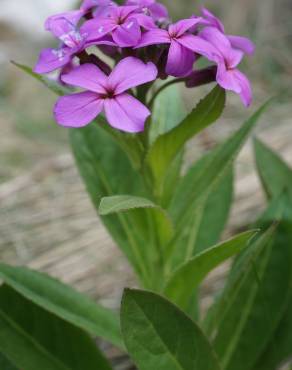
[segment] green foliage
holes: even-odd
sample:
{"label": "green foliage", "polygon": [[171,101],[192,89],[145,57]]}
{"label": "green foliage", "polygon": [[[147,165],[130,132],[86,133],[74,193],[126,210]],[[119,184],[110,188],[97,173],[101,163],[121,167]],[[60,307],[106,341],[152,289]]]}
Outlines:
{"label": "green foliage", "polygon": [[[182,190],[184,196],[180,196],[180,200],[171,205],[169,212],[176,226],[176,234],[170,248],[171,253],[173,253],[171,263],[175,266],[186,261],[186,257],[192,257],[194,247],[189,227],[190,220],[193,220],[194,211],[195,207],[199,207],[201,201],[212,193],[215,186],[226,177],[230,176],[230,172],[235,159],[243,145],[247,139],[249,134],[261,115],[270,103],[266,103],[233,135],[229,139],[214,150],[204,160],[199,167],[199,171],[194,171],[194,176],[191,185],[187,187],[186,191]],[[191,250],[186,252],[185,248]],[[183,242],[179,243],[182,237]],[[190,240],[186,243],[186,238]]]}
{"label": "green foliage", "polygon": [[7,286],[0,287],[0,350],[16,367],[27,370],[94,370],[98,369],[103,370],[110,370],[111,366],[107,362],[102,354],[98,350],[93,340],[80,329],[62,320],[23,297]]}
{"label": "green foliage", "polygon": [[257,169],[268,198],[274,198],[280,195],[284,190],[288,190],[292,192],[292,169],[275,153],[259,140],[255,140],[254,145],[256,159]]}
{"label": "green foliage", "polygon": [[153,180],[157,187],[158,195],[162,193],[165,177],[170,164],[188,140],[189,140],[201,131],[219,118],[224,108],[225,102],[225,92],[220,87],[216,86],[198,105],[181,123],[163,135],[158,137],[154,143],[150,148],[146,158],[146,163],[152,172]]}
{"label": "green foliage", "polygon": [[193,321],[175,306],[160,296],[150,292],[134,290],[126,290],[122,299],[121,316],[121,323],[123,336],[128,350],[140,370],[220,370],[215,354],[208,341],[199,328]]}
{"label": "green foliage", "polygon": [[11,267],[4,264],[0,264],[0,278],[4,280],[6,284],[10,286],[19,293],[31,301],[66,321],[74,325],[86,330],[96,336],[102,337],[120,347],[124,347],[121,339],[118,319],[113,312],[96,304],[88,298],[82,294],[54,279],[44,274],[21,267]]}
{"label": "green foliage", "polygon": [[269,342],[273,340],[274,333],[282,318],[289,300],[292,281],[292,254],[291,243],[287,234],[287,221],[290,225],[290,217],[285,210],[287,200],[282,198],[273,203],[261,219],[257,226],[263,228],[273,220],[282,219],[276,230],[273,226],[260,238],[251,245],[236,261],[230,274],[222,294],[210,311],[207,322],[207,332],[212,338],[215,334],[214,345],[220,359],[223,369],[230,370],[235,368],[239,370],[246,370],[253,369]]}
{"label": "green foliage", "polygon": [[172,85],[159,94],[156,100],[153,108],[152,115],[151,124],[149,128],[149,140],[151,144],[160,136],[163,135],[171,130],[175,127],[181,122],[185,115],[185,110],[182,103],[181,95],[177,86],[176,85]]}
{"label": "green foliage", "polygon": [[206,276],[211,271],[223,262],[238,253],[247,246],[250,240],[256,235],[257,231],[248,231],[218,245],[210,248],[200,253],[178,268],[171,276],[165,288],[165,295],[180,307],[185,310],[187,310],[190,304],[190,300],[193,296],[193,292],[197,289],[199,285]]}

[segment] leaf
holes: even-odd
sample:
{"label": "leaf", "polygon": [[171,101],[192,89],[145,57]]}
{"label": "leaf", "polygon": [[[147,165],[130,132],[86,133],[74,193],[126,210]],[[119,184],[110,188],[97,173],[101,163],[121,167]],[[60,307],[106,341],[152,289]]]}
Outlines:
{"label": "leaf", "polygon": [[291,298],[282,319],[268,345],[253,370],[273,370],[278,369],[278,367],[286,362],[291,357],[292,353],[292,298]]}
{"label": "leaf", "polygon": [[51,314],[23,297],[7,286],[0,287],[0,351],[16,366],[22,369],[29,370],[94,370],[98,369],[103,370],[110,370],[111,368],[91,338],[81,330]]}
{"label": "leaf", "polygon": [[[286,219],[285,212],[284,217],[277,228],[276,233],[273,229],[269,230],[245,252],[239,258],[232,269],[224,292],[217,305],[213,318],[217,327],[214,345],[221,362],[222,367],[227,370],[248,370],[253,369],[259,357],[263,352],[271,339],[287,307],[292,281],[292,256],[291,243],[283,235],[283,228],[286,228],[286,222],[292,223]],[[274,203],[262,219],[261,224],[263,229],[274,213],[274,219],[278,218],[279,209],[284,209],[282,201]]]}
{"label": "leaf", "polygon": [[12,364],[11,363],[4,355],[0,353],[0,369],[3,370],[20,370],[18,369]]}
{"label": "leaf", "polygon": [[[176,255],[173,262],[176,266],[180,263],[183,263],[190,258],[218,242],[227,221],[232,202],[233,194],[233,167],[209,190],[205,192],[201,198],[195,200],[191,208],[189,217],[186,221],[176,241]],[[188,171],[176,188],[169,211],[175,222],[179,222],[180,213],[191,206],[187,200],[192,198],[193,188],[199,176],[203,174],[202,170],[207,162],[213,151],[203,157],[193,166]]]}
{"label": "leaf", "polygon": [[52,91],[58,95],[63,95],[67,93],[70,93],[71,90],[61,85],[61,84],[54,80],[42,75],[36,73],[28,66],[12,61],[11,63],[35,79],[43,84]]}
{"label": "leaf", "polygon": [[197,325],[187,316],[174,305],[162,297],[150,292],[126,289],[122,300],[121,315],[121,321],[122,331],[126,345],[131,356],[141,370],[218,370],[220,369],[215,355],[209,343]]}
{"label": "leaf", "polygon": [[172,85],[160,93],[156,100],[153,108],[151,121],[151,125],[149,129],[149,136],[151,144],[160,136],[166,133],[178,125],[185,116],[185,109],[183,106],[180,91],[176,85]]}
{"label": "leaf", "polygon": [[[70,136],[71,144],[77,165],[84,181],[88,192],[97,211],[102,198],[118,194],[129,193],[139,196],[144,196],[145,192],[139,175],[132,167],[128,159],[121,149],[114,141],[112,137],[99,126],[95,124],[91,124],[81,129],[75,129],[70,131]],[[143,247],[143,240],[150,240],[147,236],[148,233],[146,216],[140,212],[138,215],[133,216],[129,214],[114,214],[100,218],[115,241],[130,261],[143,283],[146,284],[146,275],[149,275],[148,268],[146,264],[148,250]],[[145,228],[137,227],[138,222],[146,226]]]}
{"label": "leaf", "polygon": [[[158,236],[160,245],[165,245],[172,238],[174,230],[172,222],[168,214],[165,210],[148,199],[144,198],[127,195],[117,195],[114,196],[102,198],[99,209],[99,213],[103,216],[115,213],[124,212],[132,212],[139,209],[152,211],[150,216],[154,221],[156,226],[155,230]],[[133,214],[133,218],[138,217],[137,213]]]}
{"label": "leaf", "polygon": [[22,267],[13,267],[0,263],[0,278],[4,280],[6,284],[10,286],[20,294],[43,308],[74,325],[87,331],[94,335],[102,337],[117,346],[123,348],[123,344],[121,338],[118,319],[113,312],[96,304],[84,295],[74,290],[70,287],[42,273],[38,272]]}
{"label": "leaf", "polygon": [[187,141],[191,139],[195,135],[219,118],[224,108],[225,102],[225,92],[220,87],[216,86],[197,106],[181,123],[170,131],[158,138],[150,148],[146,158],[146,162],[153,174],[153,177],[157,184],[162,184],[169,166],[172,161],[183,147]]}
{"label": "leaf", "polygon": [[163,212],[160,206],[157,205],[151,201],[145,198],[138,197],[129,195],[114,195],[116,196],[106,197],[102,198],[99,208],[99,213],[104,216],[114,213],[125,212],[133,209],[146,208],[152,208],[161,210]]}
{"label": "leaf", "polygon": [[230,174],[231,168],[235,159],[247,138],[250,132],[270,102],[267,102],[248,120],[246,122],[233,136],[214,150],[212,152],[204,161],[200,167],[200,171],[195,172],[195,176],[192,180],[192,186],[188,186],[188,192],[185,198],[181,197],[181,202],[177,202],[170,206],[169,212],[176,226],[176,235],[171,244],[169,250],[171,252],[175,251],[171,263],[175,265],[184,261],[178,260],[182,252],[176,246],[180,241],[182,237],[186,232],[185,228],[188,223],[194,212],[194,205],[198,205],[197,202],[202,200],[204,197],[208,197],[215,188],[219,181],[224,181],[224,178]]}
{"label": "leaf", "polygon": [[286,189],[292,189],[292,169],[275,153],[259,140],[255,140],[254,144],[256,159],[257,168],[264,188],[266,192],[268,198],[274,198],[278,196]]}
{"label": "leaf", "polygon": [[240,234],[229,240],[208,249],[202,252],[177,269],[171,276],[166,285],[164,293],[169,299],[178,305],[181,309],[186,310],[190,304],[190,300],[194,291],[198,288],[200,284],[210,271],[229,258],[240,252],[244,248],[245,248],[252,238],[256,235],[257,231],[247,231],[247,232]]}

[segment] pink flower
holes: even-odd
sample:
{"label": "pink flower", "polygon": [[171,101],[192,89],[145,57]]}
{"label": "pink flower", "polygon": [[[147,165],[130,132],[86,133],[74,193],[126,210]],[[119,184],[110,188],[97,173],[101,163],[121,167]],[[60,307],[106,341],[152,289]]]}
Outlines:
{"label": "pink flower", "polygon": [[141,27],[147,29],[151,29],[156,27],[152,18],[144,14],[138,13],[139,7],[135,6],[121,6],[119,7],[109,7],[106,17],[102,15],[88,21],[83,25],[83,29],[88,35],[88,39],[92,41],[97,40],[107,35],[111,35],[117,46],[122,47],[132,47],[137,45],[141,37]]}
{"label": "pink flower", "polygon": [[[37,63],[34,69],[35,72],[40,74],[47,73],[66,66],[71,63],[74,57],[92,44],[87,38],[88,35],[82,26],[79,31],[75,24],[71,22],[74,17],[74,22],[78,22],[73,14],[73,18],[70,16],[71,21],[67,18],[69,16],[63,17],[59,15],[48,19],[46,23],[46,28],[52,32],[61,42],[61,46],[57,49],[50,48],[42,50]],[[114,45],[114,43],[109,39],[104,38],[94,42],[94,45]]]}
{"label": "pink flower", "polygon": [[168,19],[169,17],[167,8],[162,4],[157,2],[155,1],[157,0],[127,0],[126,5],[135,5],[140,7],[142,11],[146,14],[149,14],[155,21],[162,22]]}
{"label": "pink flower", "polygon": [[241,99],[245,106],[249,106],[252,101],[252,93],[250,83],[246,76],[241,72],[237,68],[241,61],[244,55],[243,51],[233,48],[229,39],[215,27],[206,27],[200,32],[200,36],[213,45],[213,47],[217,49],[217,53],[211,56],[207,56],[209,60],[214,61],[218,66],[216,79],[219,85],[223,87],[224,89],[232,91],[240,95]]}
{"label": "pink flower", "polygon": [[142,35],[142,37],[137,47],[140,48],[150,45],[163,44],[170,44],[167,61],[166,70],[167,74],[177,77],[184,77],[191,73],[195,59],[195,53],[206,55],[211,57],[216,51],[211,44],[200,37],[190,34],[188,31],[201,22],[201,18],[195,18],[182,20],[169,26],[168,30],[160,29],[156,29],[150,30]]}
{"label": "pink flower", "polygon": [[92,64],[83,64],[61,78],[65,83],[83,88],[87,91],[66,96],[60,98],[56,104],[55,109],[55,116],[56,120],[60,125],[68,127],[81,127],[87,125],[103,111],[104,111],[108,122],[111,126],[120,130],[133,133],[143,131],[145,122],[147,118],[151,113],[144,105],[126,91],[133,88],[156,79],[157,73],[157,69],[153,63],[144,64],[140,59],[129,57],[120,61],[108,77],[96,66]]}
{"label": "pink flower", "polygon": [[[255,50],[255,46],[252,41],[245,37],[232,35],[226,35],[230,42],[232,47],[239,50],[243,51],[246,54],[251,55],[253,54]],[[224,34],[225,34],[225,29],[223,24],[220,20],[219,18],[218,18],[207,9],[203,7],[201,10],[202,15],[204,20],[202,23],[208,26],[214,27]]]}

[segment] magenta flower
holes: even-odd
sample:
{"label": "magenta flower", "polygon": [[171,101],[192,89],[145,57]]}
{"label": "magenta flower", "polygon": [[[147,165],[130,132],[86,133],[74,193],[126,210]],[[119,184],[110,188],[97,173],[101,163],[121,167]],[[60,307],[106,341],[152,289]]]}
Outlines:
{"label": "magenta flower", "polygon": [[117,46],[126,47],[136,46],[141,37],[141,27],[147,29],[151,29],[156,27],[152,18],[144,14],[138,13],[139,7],[135,6],[122,6],[118,7],[109,7],[107,16],[100,16],[88,21],[83,25],[83,29],[88,35],[88,39],[92,41],[97,40],[107,35],[111,35]]}
{"label": "magenta flower", "polygon": [[65,83],[86,89],[86,91],[65,96],[60,98],[56,104],[54,113],[56,120],[60,125],[68,127],[81,127],[87,125],[103,111],[104,111],[108,122],[111,126],[120,130],[133,133],[143,131],[146,119],[151,114],[148,108],[131,95],[125,92],[128,90],[148,82],[155,80],[157,73],[157,69],[153,63],[144,64],[140,59],[129,57],[120,61],[109,76],[105,74],[96,66],[92,64],[83,64],[61,78]]}
{"label": "magenta flower", "polygon": [[[43,50],[40,55],[37,63],[34,69],[35,72],[41,74],[50,72],[63,67],[72,62],[73,58],[87,47],[91,46],[93,43],[87,40],[88,35],[81,26],[80,30],[70,21],[66,18],[58,16],[54,18],[48,19],[46,25],[51,32],[61,41],[61,46],[57,49],[48,48]],[[94,45],[115,45],[110,39],[101,39],[94,43]]]}
{"label": "magenta flower", "polygon": [[[253,54],[255,50],[255,46],[252,41],[245,37],[232,35],[226,35],[230,42],[232,47],[239,50],[243,51],[246,54],[251,55]],[[220,20],[219,18],[218,18],[207,9],[202,7],[201,12],[204,20],[203,20],[202,24],[204,24],[208,26],[214,27],[224,34],[225,34],[225,29],[223,24]]]}
{"label": "magenta flower", "polygon": [[156,29],[150,30],[142,35],[142,37],[137,47],[141,48],[149,45],[162,44],[170,44],[166,67],[166,73],[176,77],[184,77],[191,73],[195,59],[195,55],[194,52],[203,55],[212,57],[213,53],[216,53],[212,45],[200,37],[190,34],[188,31],[201,22],[201,18],[195,18],[182,20],[169,26],[168,30],[160,29]]}
{"label": "magenta flower", "polygon": [[246,76],[241,72],[237,68],[241,61],[244,55],[243,51],[233,48],[229,39],[215,27],[206,27],[200,32],[200,36],[213,45],[217,50],[217,54],[208,57],[208,59],[214,61],[218,66],[216,79],[219,85],[223,87],[224,89],[232,91],[240,95],[241,99],[245,106],[249,106],[252,101],[252,93],[250,83]]}
{"label": "magenta flower", "polygon": [[157,0],[127,0],[126,5],[134,5],[139,6],[141,9],[145,14],[149,14],[155,21],[162,22],[168,19],[169,17],[168,11],[166,7],[162,4],[155,1]]}

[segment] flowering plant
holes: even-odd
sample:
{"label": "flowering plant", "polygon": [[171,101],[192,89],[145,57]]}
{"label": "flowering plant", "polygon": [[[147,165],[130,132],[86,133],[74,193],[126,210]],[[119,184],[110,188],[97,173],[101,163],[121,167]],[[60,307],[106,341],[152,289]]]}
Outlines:
{"label": "flowering plant", "polygon": [[[89,336],[101,337],[123,351],[127,350],[134,363],[142,370],[220,370],[247,370],[272,369],[292,354],[290,350],[271,355],[270,350],[274,339],[285,324],[292,325],[288,312],[291,295],[289,289],[292,280],[291,251],[285,244],[291,236],[291,192],[286,189],[292,172],[261,143],[255,143],[259,171],[271,204],[256,226],[217,245],[227,220],[233,195],[233,165],[236,157],[267,104],[263,106],[236,132],[225,142],[207,153],[195,163],[184,161],[185,145],[199,133],[218,119],[224,110],[226,90],[237,93],[245,106],[251,106],[252,94],[249,80],[238,68],[244,56],[253,54],[255,47],[248,38],[227,34],[221,21],[204,7],[198,15],[172,23],[165,6],[153,0],[128,0],[121,5],[109,0],[84,0],[80,9],[48,17],[44,27],[59,41],[59,47],[42,50],[34,70],[17,65],[60,95],[53,111],[58,125],[69,127],[70,141],[76,161],[89,193],[103,223],[134,269],[140,287],[147,290],[125,290],[121,307],[121,323],[115,312],[100,306],[67,286],[43,274],[23,268],[0,265],[0,277],[6,282],[0,289],[1,298],[0,319],[0,359],[6,368],[33,370],[48,369],[107,370],[113,367]],[[222,291],[203,320],[200,311],[199,288],[208,273],[220,264],[238,254]],[[189,89],[216,82],[215,86],[188,115],[184,113],[175,84],[184,83]],[[277,171],[281,172],[281,182],[270,181]],[[283,341],[292,342],[290,332]],[[43,75],[55,72],[52,78]],[[272,225],[276,219],[280,226]]]}

